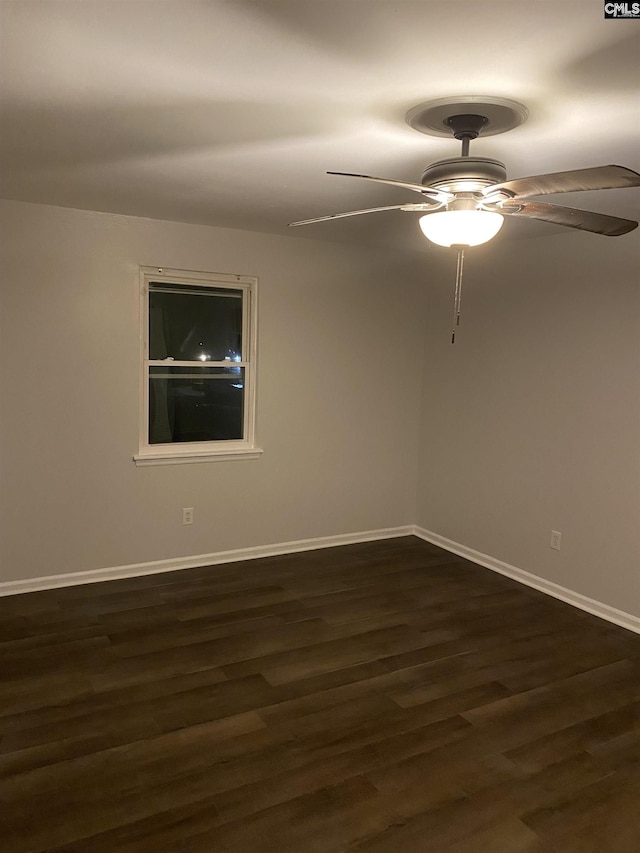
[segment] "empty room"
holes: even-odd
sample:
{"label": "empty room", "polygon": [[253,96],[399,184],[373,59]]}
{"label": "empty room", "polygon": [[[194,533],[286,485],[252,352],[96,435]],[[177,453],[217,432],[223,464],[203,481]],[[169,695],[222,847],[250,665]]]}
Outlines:
{"label": "empty room", "polygon": [[0,849],[9,853],[637,853],[640,842],[640,25],[639,4],[573,0],[0,0]]}

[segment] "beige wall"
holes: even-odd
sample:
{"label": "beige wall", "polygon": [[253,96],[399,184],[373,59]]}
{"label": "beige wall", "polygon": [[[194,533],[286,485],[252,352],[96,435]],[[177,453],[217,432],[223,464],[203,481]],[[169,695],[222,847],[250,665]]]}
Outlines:
{"label": "beige wall", "polygon": [[[467,252],[463,300],[463,324],[454,347],[443,333],[450,325],[453,280],[451,272],[435,277],[429,292],[416,523],[428,530],[625,612],[640,615],[640,255],[636,233],[616,239],[566,231],[560,235],[508,242],[500,238],[493,244]],[[560,553],[548,548],[552,528],[563,533]]]}
{"label": "beige wall", "polygon": [[[635,234],[613,240],[575,232],[511,242],[501,234],[494,243],[467,252],[462,325],[455,347],[449,344],[455,256],[433,248],[413,257],[296,239],[2,201],[1,397],[2,405],[2,580],[23,579],[413,524],[613,607],[640,615],[640,308],[638,294],[639,250]],[[260,460],[139,468],[130,459],[138,446],[138,263],[260,276],[258,439],[265,451]],[[181,507],[195,506],[195,526],[181,526]],[[562,551],[548,548],[551,528],[562,532]]]}
{"label": "beige wall", "polygon": [[[2,461],[2,580],[25,579],[410,524],[414,514],[421,340],[417,334],[416,291],[403,278],[402,263],[385,253],[296,239],[2,201]],[[138,468],[132,462],[138,438],[138,267],[139,263],[259,276],[259,327],[258,442],[265,450],[261,459]],[[181,507],[195,507],[194,527],[181,525]]]}

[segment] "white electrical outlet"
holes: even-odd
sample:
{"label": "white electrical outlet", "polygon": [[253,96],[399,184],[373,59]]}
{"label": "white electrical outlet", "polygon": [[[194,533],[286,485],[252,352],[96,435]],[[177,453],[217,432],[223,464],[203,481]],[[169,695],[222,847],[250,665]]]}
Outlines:
{"label": "white electrical outlet", "polygon": [[561,533],[557,531],[551,530],[550,548],[559,551],[561,547]]}
{"label": "white electrical outlet", "polygon": [[185,507],[182,511],[182,521],[183,525],[193,525],[194,515],[194,511],[193,507]]}

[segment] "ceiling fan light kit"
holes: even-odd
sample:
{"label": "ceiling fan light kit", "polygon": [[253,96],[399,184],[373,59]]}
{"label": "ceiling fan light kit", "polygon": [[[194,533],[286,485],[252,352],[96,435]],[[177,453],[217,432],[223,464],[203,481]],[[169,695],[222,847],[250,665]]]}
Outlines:
{"label": "ceiling fan light kit", "polygon": [[449,209],[445,211],[424,215],[419,220],[419,225],[423,233],[431,242],[444,247],[461,246],[468,247],[480,245],[492,239],[502,227],[504,219],[500,213],[477,210],[473,209]]}
{"label": "ceiling fan light kit", "polygon": [[291,227],[387,210],[422,213],[418,225],[428,240],[440,246],[458,247],[458,258],[453,342],[460,317],[460,298],[464,248],[488,242],[499,232],[505,215],[535,219],[607,236],[621,236],[638,227],[638,222],[604,214],[561,206],[542,201],[529,201],[531,197],[558,193],[640,186],[640,174],[626,167],[610,165],[508,180],[504,164],[497,160],[469,156],[470,143],[480,135],[489,136],[509,131],[526,121],[529,112],[522,103],[504,98],[460,97],[433,101],[413,107],[406,115],[406,121],[415,130],[429,135],[453,137],[461,142],[462,149],[459,157],[438,161],[428,166],[419,184],[352,173],[332,172],[327,174],[351,177],[389,185],[419,193],[421,202],[349,211],[291,223]]}

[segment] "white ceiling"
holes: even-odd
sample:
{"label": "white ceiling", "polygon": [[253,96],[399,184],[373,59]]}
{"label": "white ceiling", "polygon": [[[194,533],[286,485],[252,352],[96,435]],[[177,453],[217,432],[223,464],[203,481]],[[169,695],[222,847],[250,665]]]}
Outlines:
{"label": "white ceiling", "polygon": [[[640,22],[632,20],[604,20],[601,0],[223,0],[1,0],[0,89],[1,98],[0,195],[5,198],[316,238],[423,247],[415,213],[389,212],[313,225],[287,233],[288,221],[358,208],[416,201],[414,193],[324,174],[328,170],[351,171],[417,182],[427,163],[459,154],[459,143],[418,133],[403,122],[407,109],[424,101],[451,96],[499,96],[525,102],[531,114],[526,124],[506,134],[473,142],[472,154],[504,160],[510,177],[614,163],[640,170]],[[564,195],[554,201],[640,219],[640,188]],[[501,239],[557,233],[565,229],[538,222],[507,221]]]}

